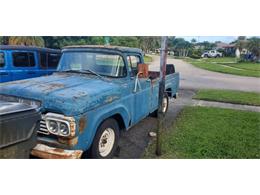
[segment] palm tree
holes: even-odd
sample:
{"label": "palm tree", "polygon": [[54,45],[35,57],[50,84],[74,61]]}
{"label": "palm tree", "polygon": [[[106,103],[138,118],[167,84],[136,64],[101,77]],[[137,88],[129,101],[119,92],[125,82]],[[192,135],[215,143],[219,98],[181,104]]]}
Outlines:
{"label": "palm tree", "polygon": [[248,50],[252,52],[257,58],[258,60],[260,57],[260,38],[255,37],[251,37],[253,38],[248,39],[248,43],[247,46]]}
{"label": "palm tree", "polygon": [[239,50],[241,53],[242,49],[246,48],[247,43],[246,36],[238,36],[238,38],[236,42],[236,46]]}
{"label": "palm tree", "polygon": [[8,43],[10,44],[8,45],[18,45],[33,46],[37,46],[44,47],[44,41],[42,37],[38,36],[11,36],[13,37],[9,37]]}

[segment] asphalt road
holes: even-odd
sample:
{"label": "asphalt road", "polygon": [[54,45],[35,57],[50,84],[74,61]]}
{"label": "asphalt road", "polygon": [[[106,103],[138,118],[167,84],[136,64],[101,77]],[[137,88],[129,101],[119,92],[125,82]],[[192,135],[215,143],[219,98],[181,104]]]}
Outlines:
{"label": "asphalt road", "polygon": [[[206,70],[198,68],[182,60],[176,59],[169,59],[168,57],[167,62],[169,64],[174,64],[177,72],[180,72],[181,79],[180,80],[180,87],[183,89],[198,89],[202,88],[207,89],[223,89],[234,90],[249,91],[260,92],[260,78],[249,77],[232,75],[230,74],[225,74]],[[160,56],[153,56],[154,60],[149,67],[152,70],[159,70],[159,66],[160,62],[159,63]]]}
{"label": "asphalt road", "polygon": [[[207,88],[222,89],[238,90],[245,91],[251,91],[260,92],[260,78],[245,77],[232,75],[213,72],[197,68],[181,60],[175,59],[168,59],[167,62],[168,64],[172,63],[176,66],[176,71],[180,73],[181,80],[180,81],[180,86],[179,97],[175,100],[174,98],[171,102],[166,117],[166,126],[170,127],[174,122],[177,116],[184,106],[193,104],[192,97],[197,89]],[[155,131],[157,127],[157,118],[147,117],[136,125],[127,131],[121,133],[121,138],[120,138],[118,154],[115,158],[130,159],[137,158],[141,158],[145,150],[149,143],[152,138],[148,135],[150,131]],[[159,70],[159,56],[153,56],[154,60],[149,67],[150,70]]]}

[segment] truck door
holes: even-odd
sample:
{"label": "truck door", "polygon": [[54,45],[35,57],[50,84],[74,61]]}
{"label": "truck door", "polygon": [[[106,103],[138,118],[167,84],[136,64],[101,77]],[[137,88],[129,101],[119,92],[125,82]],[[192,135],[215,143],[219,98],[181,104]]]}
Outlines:
{"label": "truck door", "polygon": [[133,123],[136,123],[147,116],[149,113],[149,105],[151,82],[146,78],[139,78],[138,80],[138,84],[136,84],[137,68],[138,63],[142,63],[141,60],[140,56],[136,55],[130,55],[128,56],[127,57],[128,65],[131,71],[130,73],[131,75],[131,88],[134,100],[133,103],[132,119]]}
{"label": "truck door", "polygon": [[0,83],[3,82],[11,81],[11,72],[8,70],[6,57],[5,53],[2,51],[0,51]]}

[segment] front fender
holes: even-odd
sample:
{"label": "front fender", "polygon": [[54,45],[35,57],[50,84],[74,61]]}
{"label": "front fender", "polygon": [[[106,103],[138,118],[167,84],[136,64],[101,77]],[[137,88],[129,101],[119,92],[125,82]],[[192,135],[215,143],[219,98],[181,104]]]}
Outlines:
{"label": "front fender", "polygon": [[126,107],[122,104],[120,104],[117,102],[118,103],[114,103],[106,105],[88,112],[85,117],[86,117],[87,124],[85,128],[81,134],[79,134],[78,146],[77,148],[83,149],[85,152],[90,147],[92,143],[97,130],[100,124],[106,119],[111,117],[116,114],[118,114],[122,117],[125,127],[127,128],[131,119],[131,117],[130,113]]}

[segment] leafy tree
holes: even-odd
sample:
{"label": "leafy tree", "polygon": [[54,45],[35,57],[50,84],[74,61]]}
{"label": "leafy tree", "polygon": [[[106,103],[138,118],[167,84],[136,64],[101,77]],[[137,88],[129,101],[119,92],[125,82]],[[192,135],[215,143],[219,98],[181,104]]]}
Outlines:
{"label": "leafy tree", "polygon": [[45,36],[43,38],[45,42],[46,47],[53,48],[61,48],[65,46],[72,45],[78,45],[93,44],[93,42],[97,42],[94,40],[94,41],[90,38],[92,37],[80,36]]}
{"label": "leafy tree", "polygon": [[33,46],[37,46],[44,47],[44,41],[42,37],[38,36],[11,36],[10,38],[9,36],[8,43],[10,45],[18,45]]}
{"label": "leafy tree", "polygon": [[123,36],[125,37],[119,36],[115,36],[117,37],[110,37],[111,41],[110,39],[110,44],[113,45],[121,46],[134,47],[139,47],[139,41],[138,37],[132,36]]}
{"label": "leafy tree", "polygon": [[198,44],[201,45],[204,49],[205,50],[209,50],[213,49],[216,45],[215,43],[211,43],[207,41],[205,41]]}
{"label": "leafy tree", "polygon": [[241,40],[246,40],[246,36],[238,36],[238,38],[236,39]]}
{"label": "leafy tree", "polygon": [[[46,43],[46,47],[55,48],[61,48],[68,45],[104,45],[105,43],[105,37],[103,36],[63,36],[57,37],[53,36],[55,37],[43,37]],[[110,39],[110,45],[126,46],[133,47],[139,47],[139,39],[136,37],[109,37]]]}
{"label": "leafy tree", "polygon": [[160,37],[152,36],[146,36],[142,37],[139,37],[139,47],[143,49],[146,52],[150,51],[154,51],[154,50],[159,48],[160,47],[160,43],[161,39]]}
{"label": "leafy tree", "polygon": [[188,56],[190,52],[193,47],[193,45],[189,42],[182,38],[177,38],[175,39],[174,39],[172,43],[173,47],[173,49],[177,52],[179,56],[183,56],[184,57]]}
{"label": "leafy tree", "polygon": [[9,37],[7,36],[0,36],[0,45],[7,45],[8,43],[8,41]]}
{"label": "leafy tree", "polygon": [[195,44],[197,42],[195,38],[194,37],[191,41],[192,44]]}

